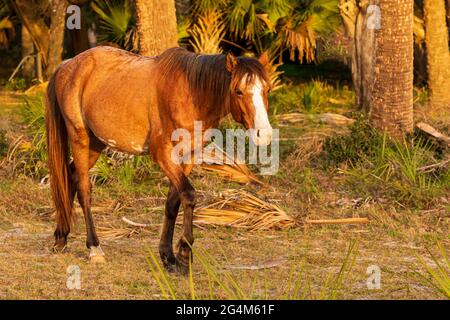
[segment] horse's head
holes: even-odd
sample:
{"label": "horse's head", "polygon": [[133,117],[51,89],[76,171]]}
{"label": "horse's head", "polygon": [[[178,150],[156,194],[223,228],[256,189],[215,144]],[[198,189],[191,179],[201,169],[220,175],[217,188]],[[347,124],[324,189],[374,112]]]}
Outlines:
{"label": "horse's head", "polygon": [[272,128],[268,119],[268,94],[270,90],[270,83],[267,71],[269,63],[267,54],[262,54],[259,59],[246,57],[235,57],[229,52],[226,57],[226,65],[227,69],[232,75],[230,90],[231,90],[230,109],[234,120],[244,125],[246,129],[250,129],[252,139],[256,145],[266,145],[270,144],[272,136]]}

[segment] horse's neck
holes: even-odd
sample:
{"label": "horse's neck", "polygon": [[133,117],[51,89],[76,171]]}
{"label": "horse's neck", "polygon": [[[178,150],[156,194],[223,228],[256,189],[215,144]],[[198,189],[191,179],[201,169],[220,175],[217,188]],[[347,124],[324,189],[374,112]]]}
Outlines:
{"label": "horse's neck", "polygon": [[230,110],[229,106],[224,104],[223,106],[209,106],[205,108],[198,113],[199,114],[203,115],[202,118],[204,119],[198,119],[201,121],[205,123],[206,127],[210,128],[217,127],[220,121],[221,120],[227,116],[230,112]]}

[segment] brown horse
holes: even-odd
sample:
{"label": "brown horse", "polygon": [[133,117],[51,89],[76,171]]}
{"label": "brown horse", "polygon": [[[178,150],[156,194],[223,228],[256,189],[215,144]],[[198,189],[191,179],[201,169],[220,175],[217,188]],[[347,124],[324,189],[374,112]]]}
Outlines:
{"label": "brown horse", "polygon": [[[187,177],[193,165],[175,163],[171,159],[171,150],[175,147],[170,135],[176,128],[183,128],[193,132],[195,121],[202,121],[203,130],[217,126],[220,119],[231,112],[234,120],[255,132],[252,137],[257,145],[270,143],[272,130],[267,115],[268,104],[267,97],[270,86],[266,68],[268,62],[265,54],[258,59],[247,57],[235,57],[231,54],[223,55],[201,55],[192,53],[180,48],[170,49],[155,57],[146,57],[109,47],[98,47],[82,53],[72,59],[61,64],[50,80],[47,92],[46,125],[52,195],[56,209],[55,252],[65,250],[72,223],[74,198],[76,193],[84,214],[87,233],[87,246],[90,250],[90,259],[95,262],[104,262],[104,254],[100,247],[90,209],[91,199],[91,187],[88,171],[96,162],[102,151],[108,146],[129,154],[149,154],[160,167],[170,182],[159,249],[161,258],[166,268],[170,270],[177,265],[181,271],[186,271],[191,254],[191,246],[194,240],[192,226],[195,192]],[[178,252],[175,258],[172,246],[174,227],[180,204],[184,210],[183,233],[178,245]],[[72,151],[73,161],[69,162],[69,146]]]}

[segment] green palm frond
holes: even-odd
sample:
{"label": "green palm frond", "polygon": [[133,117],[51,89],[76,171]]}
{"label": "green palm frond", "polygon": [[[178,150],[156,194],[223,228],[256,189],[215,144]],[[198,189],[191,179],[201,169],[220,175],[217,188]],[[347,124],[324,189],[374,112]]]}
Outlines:
{"label": "green palm frond", "polygon": [[116,44],[118,46],[125,49],[135,51],[137,48],[137,40],[135,18],[133,13],[133,9],[129,1],[117,0],[110,1],[100,0],[94,0],[91,4],[91,8],[99,16],[99,41]]}

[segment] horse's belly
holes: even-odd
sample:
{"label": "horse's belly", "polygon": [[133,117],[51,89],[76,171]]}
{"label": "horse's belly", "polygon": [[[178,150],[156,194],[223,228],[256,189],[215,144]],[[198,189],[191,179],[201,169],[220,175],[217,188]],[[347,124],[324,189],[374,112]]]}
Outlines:
{"label": "horse's belly", "polygon": [[133,154],[145,154],[149,152],[149,146],[148,139],[150,130],[150,126],[148,118],[144,112],[140,117],[131,112],[122,112],[116,109],[109,112],[102,108],[102,111],[98,110],[94,113],[85,115],[85,117],[92,132],[99,140],[107,146],[122,152]]}

